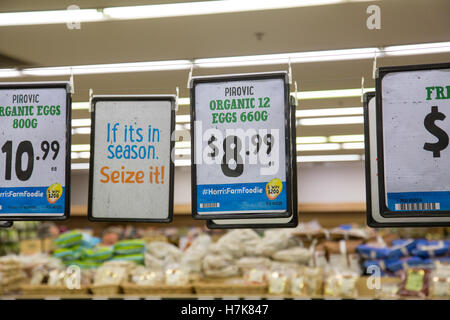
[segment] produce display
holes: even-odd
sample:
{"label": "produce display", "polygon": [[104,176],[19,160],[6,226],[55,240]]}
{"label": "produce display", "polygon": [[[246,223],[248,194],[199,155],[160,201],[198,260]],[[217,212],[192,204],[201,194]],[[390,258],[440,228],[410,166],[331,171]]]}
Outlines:
{"label": "produce display", "polygon": [[[198,229],[184,230],[184,234],[176,239],[173,228],[167,233],[152,234],[136,230],[126,229],[119,240],[112,244],[83,230],[73,230],[62,233],[54,239],[54,248],[50,254],[20,255],[10,255],[0,258],[0,289],[2,294],[45,295],[83,294],[106,295],[130,294],[147,296],[156,295],[204,294],[213,295],[264,295],[353,298],[362,297],[385,298],[450,298],[450,244],[443,229],[438,241],[436,234],[428,238],[402,238],[393,231],[380,233],[368,228],[351,225],[344,225],[328,230],[313,221],[292,229],[274,229],[266,230],[238,229],[220,233]],[[379,280],[379,285],[370,286]],[[376,279],[377,273],[382,278]]]}

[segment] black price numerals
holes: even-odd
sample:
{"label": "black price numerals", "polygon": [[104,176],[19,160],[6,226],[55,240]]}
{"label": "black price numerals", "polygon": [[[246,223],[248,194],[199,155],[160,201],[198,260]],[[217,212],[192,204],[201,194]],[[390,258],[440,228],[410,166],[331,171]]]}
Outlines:
{"label": "black price numerals", "polygon": [[[31,142],[26,140],[19,143],[19,144],[16,150],[15,159],[15,172],[18,179],[22,181],[27,181],[31,176],[33,172],[35,159],[33,146]],[[5,170],[5,180],[11,180],[12,172],[12,166],[13,144],[12,140],[7,140],[1,149],[2,153],[6,153]],[[43,141],[41,144],[41,149],[43,152],[42,160],[46,160],[49,153],[51,149],[53,152],[52,160],[55,160],[59,152],[60,147],[58,141],[54,141],[50,143],[47,141]],[[27,154],[27,161],[25,169],[23,169],[23,156]],[[39,156],[37,156],[35,160],[40,160]]]}
{"label": "black price numerals", "polygon": [[[241,151],[243,146],[240,138],[233,135],[226,137],[223,141],[222,146],[224,153],[221,164],[221,169],[224,175],[228,177],[237,177],[243,174],[244,168],[244,163]],[[274,142],[273,136],[271,134],[267,134],[262,137],[257,134],[250,137],[250,141],[254,148],[253,152],[256,156],[261,150],[263,142],[266,146],[265,154],[270,155]],[[212,152],[208,153],[208,156],[214,160],[219,154],[219,148],[214,144],[218,140],[213,134],[208,141],[208,145],[211,149]],[[250,151],[246,151],[245,155],[249,155]]]}

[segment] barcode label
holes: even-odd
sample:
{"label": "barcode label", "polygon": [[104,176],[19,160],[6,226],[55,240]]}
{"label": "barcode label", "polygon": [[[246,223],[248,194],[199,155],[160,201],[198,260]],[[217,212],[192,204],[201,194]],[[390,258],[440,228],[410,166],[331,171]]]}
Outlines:
{"label": "barcode label", "polygon": [[220,207],[220,203],[200,203],[200,208],[218,208]]}
{"label": "barcode label", "polygon": [[399,203],[395,204],[395,210],[406,210],[410,211],[415,210],[440,210],[440,203]]}

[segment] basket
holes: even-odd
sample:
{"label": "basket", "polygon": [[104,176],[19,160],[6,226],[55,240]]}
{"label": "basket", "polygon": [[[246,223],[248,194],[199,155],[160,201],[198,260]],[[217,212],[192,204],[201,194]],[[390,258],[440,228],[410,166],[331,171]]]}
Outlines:
{"label": "basket", "polygon": [[88,287],[83,287],[79,289],[70,289],[65,286],[60,285],[56,286],[43,284],[35,285],[27,284],[21,286],[22,294],[26,296],[35,295],[43,296],[56,295],[80,295],[88,293]]}
{"label": "basket", "polygon": [[151,285],[140,285],[132,283],[126,283],[121,286],[125,294],[136,295],[153,295],[176,294],[193,294],[193,289],[192,285],[167,285],[163,284]]}
{"label": "basket", "polygon": [[268,288],[267,284],[254,284],[234,283],[230,283],[223,280],[215,281],[209,280],[207,281],[201,281],[194,283],[194,289],[197,294],[203,294],[226,295],[234,295],[238,294],[253,295],[263,295],[267,293]]}
{"label": "basket", "polygon": [[101,285],[97,284],[94,284],[89,287],[91,292],[95,295],[98,295],[107,296],[119,294],[121,289],[120,285],[116,284]]}

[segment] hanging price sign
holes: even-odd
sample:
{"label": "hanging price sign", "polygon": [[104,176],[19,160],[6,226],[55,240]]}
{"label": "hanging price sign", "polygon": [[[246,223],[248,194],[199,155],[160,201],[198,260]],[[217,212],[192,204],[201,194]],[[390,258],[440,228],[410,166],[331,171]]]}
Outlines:
{"label": "hanging price sign", "polygon": [[65,82],[55,83],[18,83],[0,84],[0,219],[7,220],[62,220],[68,218],[70,206],[70,174],[71,114],[71,99],[69,91],[69,84]]}
{"label": "hanging price sign", "polygon": [[175,96],[147,95],[137,96],[94,96],[92,100],[91,145],[89,184],[88,217],[93,221],[171,222],[173,215],[174,165],[172,158],[174,143],[172,137],[175,127]]}
{"label": "hanging price sign", "polygon": [[[448,149],[450,128],[450,64],[411,66],[380,68],[376,84],[376,108],[371,107],[372,98],[367,104],[368,131],[371,123],[376,127],[376,136],[367,132],[370,142],[369,157],[379,159],[371,167],[376,166],[378,172],[371,172],[371,180],[377,179],[378,199],[379,204],[376,209],[374,224],[378,223],[386,225],[393,224],[404,226],[409,225],[448,225],[450,221],[450,148]],[[376,118],[376,122],[370,119],[371,111]],[[376,179],[373,174],[379,174]]]}
{"label": "hanging price sign", "polygon": [[194,218],[203,219],[279,218],[292,216],[292,152],[291,148],[292,136],[290,121],[291,112],[288,99],[289,91],[286,72],[273,73],[200,77],[193,78],[191,88],[192,194],[192,210]]}

